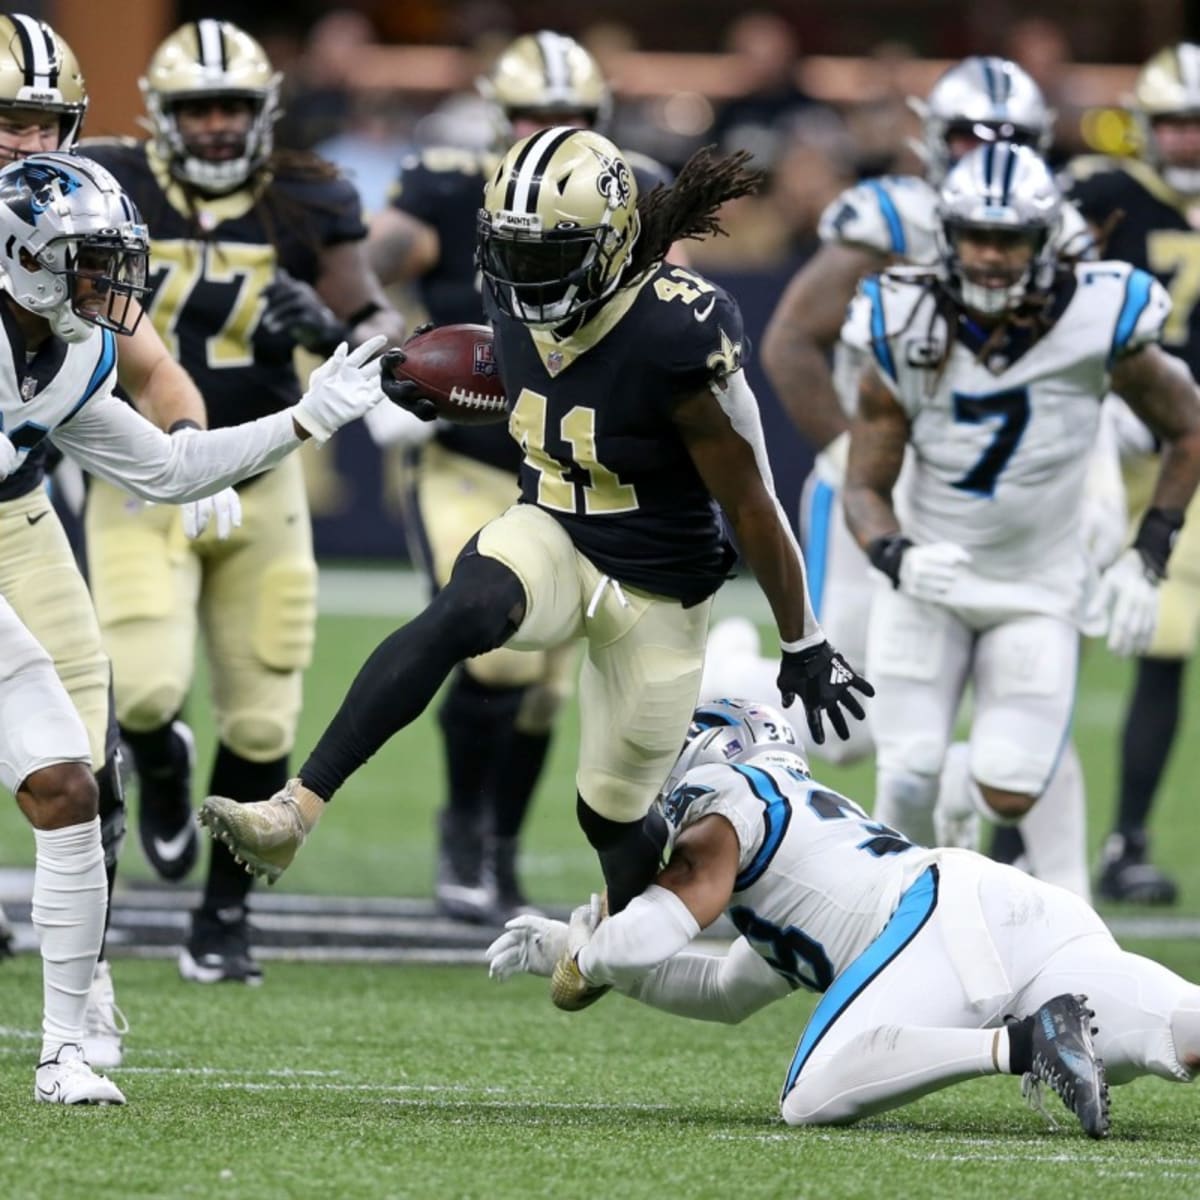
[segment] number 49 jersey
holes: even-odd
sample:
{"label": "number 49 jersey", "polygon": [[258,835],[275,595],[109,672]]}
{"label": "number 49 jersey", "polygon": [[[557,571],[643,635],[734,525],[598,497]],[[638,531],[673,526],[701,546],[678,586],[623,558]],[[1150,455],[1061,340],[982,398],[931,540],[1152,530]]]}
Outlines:
{"label": "number 49 jersey", "polygon": [[947,603],[1007,604],[1079,621],[1087,574],[1079,528],[1086,469],[1114,361],[1158,339],[1171,308],[1166,292],[1151,276],[1123,262],[1082,263],[1062,277],[1045,314],[1050,326],[1039,338],[1014,325],[997,345],[963,312],[939,312],[935,277],[910,269],[865,278],[850,308],[841,337],[875,364],[878,374],[908,415],[915,468],[906,498],[905,532],[918,542],[952,541],[971,552],[971,561]]}
{"label": "number 49 jersey", "polygon": [[683,268],[660,265],[610,299],[591,320],[566,339],[558,339],[552,331],[533,330],[499,311],[485,290],[485,302],[494,328],[497,363],[511,407],[509,431],[525,454],[520,471],[521,501],[542,507],[565,527],[577,549],[614,580],[657,594],[695,604],[718,589],[733,559],[715,504],[694,465],[671,415],[677,399],[741,369],[743,323],[736,303],[724,290]]}
{"label": "number 49 jersey", "polygon": [[790,756],[765,754],[748,763],[704,765],[690,770],[663,803],[664,816],[673,827],[716,813],[732,824],[740,847],[739,868],[728,913],[738,930],[776,971],[795,985],[822,991],[870,944],[891,915],[903,891],[927,863],[928,853],[888,827],[875,822],[854,802],[826,788],[798,770]]}

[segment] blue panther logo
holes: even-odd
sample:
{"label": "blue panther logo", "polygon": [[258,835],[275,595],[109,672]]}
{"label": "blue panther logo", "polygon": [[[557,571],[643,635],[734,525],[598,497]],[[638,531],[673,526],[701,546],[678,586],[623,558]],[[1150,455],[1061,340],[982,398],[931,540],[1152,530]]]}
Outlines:
{"label": "blue panther logo", "polygon": [[43,162],[22,162],[17,169],[6,173],[3,198],[12,212],[28,225],[36,227],[40,214],[46,211],[59,197],[68,195],[83,187],[83,179],[56,165]]}

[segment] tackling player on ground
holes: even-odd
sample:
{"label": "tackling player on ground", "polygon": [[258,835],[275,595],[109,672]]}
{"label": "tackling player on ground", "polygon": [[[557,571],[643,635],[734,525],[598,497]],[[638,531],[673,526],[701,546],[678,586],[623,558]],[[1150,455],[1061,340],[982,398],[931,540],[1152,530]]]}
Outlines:
{"label": "tackling player on ground", "polygon": [[[210,427],[227,428],[291,405],[300,390],[292,359],[297,343],[320,354],[378,331],[398,339],[402,328],[366,264],[359,199],[353,187],[319,158],[272,149],[280,79],[257,42],[231,23],[205,19],[178,28],[156,49],[141,83],[154,136],[147,142],[90,143],[85,150],[110,168],[140,207],[152,231],[150,318],[204,394]],[[198,851],[191,801],[192,737],[178,717],[191,686],[197,629],[202,631],[209,658],[214,712],[219,742],[209,788],[245,801],[284,785],[301,702],[302,672],[310,660],[315,628],[316,571],[301,465],[295,458],[241,486],[242,526],[223,542],[209,535],[187,543],[176,511],[130,507],[121,491],[98,483],[89,494],[86,525],[92,587],[106,648],[113,661],[118,718],[137,771],[143,849],[160,876],[177,881],[191,868]],[[251,954],[246,904],[250,881],[221,847],[214,847],[203,893],[178,964],[188,980],[260,982],[261,970]]]}
{"label": "tackling player on ground", "polygon": [[[581,907],[568,924],[529,916],[516,917],[487,951],[491,974],[502,980],[521,970],[549,977],[560,1006],[574,1007],[610,985],[645,1004],[685,1017],[734,1024],[802,987],[822,994],[786,1070],[780,1112],[789,1125],[839,1124],[897,1107],[940,1088],[983,1075],[1024,1075],[1023,1090],[1040,1105],[1041,1086],[1053,1088],[1091,1137],[1109,1133],[1108,1084],[1149,1074],[1186,1083],[1200,1070],[1200,988],[1146,958],[1123,952],[1098,916],[1078,897],[966,850],[917,847],[814,779],[784,715],[763,704],[721,700],[698,710],[660,802],[672,834],[668,864],[623,913],[597,923],[599,905]],[[724,957],[688,952],[689,943],[724,911],[741,934]]]}
{"label": "tackling player on ground", "polygon": [[[581,731],[576,800],[579,823],[598,854],[614,910],[624,904],[652,876],[661,849],[642,822],[683,740],[698,688],[711,599],[734,560],[717,511],[719,503],[774,611],[783,649],[779,684],[787,703],[800,696],[815,740],[824,738],[823,717],[844,737],[848,732],[842,707],[861,718],[860,694],[872,693],[829,644],[809,605],[802,558],[774,494],[756,403],[741,369],[741,318],[733,298],[697,274],[662,263],[673,241],[716,232],[719,205],[757,185],[740,155],[721,161],[702,151],[687,164],[673,186],[640,198],[631,170],[613,143],[590,131],[551,127],[514,145],[489,181],[479,216],[479,257],[499,370],[511,407],[508,429],[523,449],[522,501],[480,530],[459,556],[449,582],[422,614],[385,641],[363,668],[313,754],[282,793],[256,806],[237,806],[215,796],[206,801],[201,819],[258,873],[278,878],[346,778],[425,708],[455,663],[499,645],[540,649],[582,637],[587,651],[580,683]],[[384,389],[401,403],[417,403],[416,385],[386,380]]]}

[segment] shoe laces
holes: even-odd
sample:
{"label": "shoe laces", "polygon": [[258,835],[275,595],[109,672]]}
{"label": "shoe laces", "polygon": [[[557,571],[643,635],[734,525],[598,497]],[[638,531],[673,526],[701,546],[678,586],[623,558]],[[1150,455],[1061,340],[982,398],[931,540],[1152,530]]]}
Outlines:
{"label": "shoe laces", "polygon": [[123,1012],[116,1003],[110,982],[107,987],[94,988],[89,994],[85,1019],[87,1033],[92,1036],[123,1037],[129,1032],[129,1023]]}
{"label": "shoe laces", "polygon": [[1021,1082],[1021,1089],[1022,1097],[1031,1109],[1042,1116],[1053,1129],[1057,1130],[1060,1126],[1052,1111],[1046,1107],[1042,1084],[1042,1080],[1032,1071],[1024,1073]]}

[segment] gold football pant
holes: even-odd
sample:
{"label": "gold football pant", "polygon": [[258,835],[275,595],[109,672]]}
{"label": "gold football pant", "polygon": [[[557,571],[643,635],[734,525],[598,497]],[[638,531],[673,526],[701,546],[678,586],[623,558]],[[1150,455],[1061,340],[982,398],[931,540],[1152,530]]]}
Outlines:
{"label": "gold football pant", "polygon": [[294,456],[241,490],[243,524],[223,543],[211,527],[194,542],[183,536],[181,510],[171,505],[145,505],[103,482],[93,481],[85,520],[93,592],[105,647],[112,658],[118,720],[131,731],[144,732],[161,727],[180,710],[191,686],[197,630],[203,634],[209,660],[214,717],[221,743],[250,762],[271,762],[292,749],[301,702],[301,673],[311,660],[316,614],[316,574],[308,509],[299,459]]}

